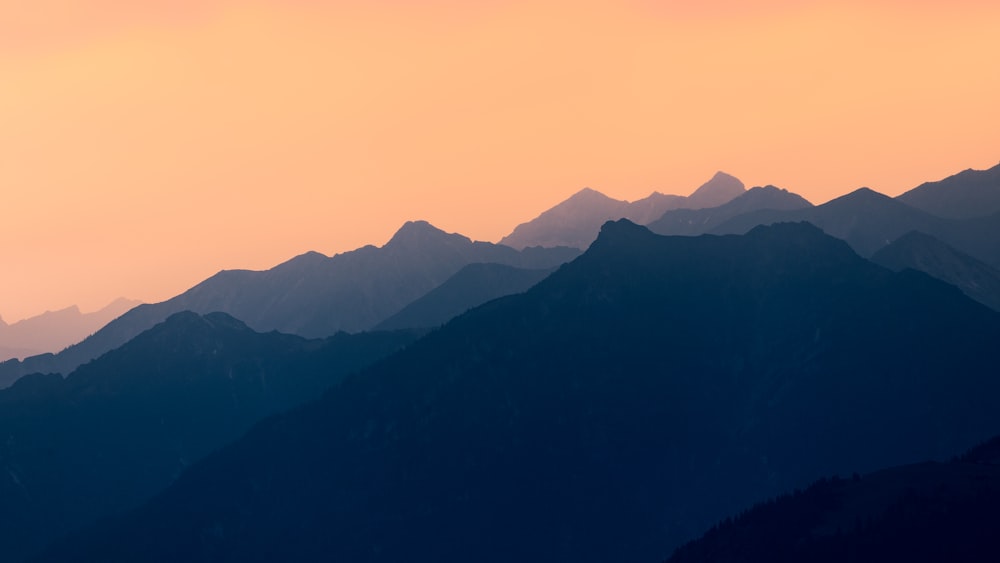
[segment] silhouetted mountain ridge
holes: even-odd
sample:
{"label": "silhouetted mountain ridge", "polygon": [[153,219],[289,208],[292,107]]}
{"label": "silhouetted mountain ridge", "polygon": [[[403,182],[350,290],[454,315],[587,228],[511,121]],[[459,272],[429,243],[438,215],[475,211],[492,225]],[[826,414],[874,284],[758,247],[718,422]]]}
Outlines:
{"label": "silhouetted mountain ridge", "polygon": [[689,196],[664,195],[656,192],[645,198],[632,203],[614,199],[589,188],[585,188],[531,221],[518,225],[511,234],[501,239],[500,243],[519,248],[534,246],[568,246],[584,249],[596,239],[602,224],[606,221],[626,218],[634,222],[645,223],[655,220],[671,209],[711,207],[718,206],[744,193],[744,185],[736,178],[720,171]]}
{"label": "silhouetted mountain ridge", "polygon": [[966,219],[990,215],[1000,212],[1000,164],[986,170],[977,170],[969,169],[936,182],[927,182],[901,195],[896,198],[911,206],[939,216],[956,219]]}
{"label": "silhouetted mountain ridge", "polygon": [[322,400],[257,426],[237,443],[191,468],[168,490],[140,510],[50,551],[45,561],[309,560],[398,561],[414,557],[437,561],[655,561],[736,509],[829,474],[871,470],[912,460],[946,457],[1000,430],[1000,383],[994,374],[1000,317],[952,287],[913,270],[896,274],[860,258],[844,243],[805,223],[756,228],[743,236],[661,237],[626,221],[607,223],[589,250],[523,293],[489,301],[326,393]]}
{"label": "silhouetted mountain ridge", "polygon": [[763,187],[754,187],[730,201],[719,206],[700,209],[679,209],[668,211],[655,221],[650,222],[647,226],[652,232],[663,235],[698,235],[707,233],[725,221],[742,214],[760,210],[794,210],[812,207],[811,203],[794,193],[770,185]]}
{"label": "silhouetted mountain ridge", "polygon": [[580,250],[568,248],[530,248],[518,251],[506,246],[471,240],[461,235],[445,233],[424,221],[407,222],[383,247],[367,246],[330,257],[314,252],[305,253],[265,271],[233,270],[222,271],[175,297],[161,303],[142,305],[117,318],[94,335],[58,354],[26,358],[23,362],[0,363],[0,385],[32,372],[68,373],[81,364],[115,348],[174,313],[187,310],[203,313],[223,311],[243,320],[252,328],[259,331],[277,330],[309,337],[324,337],[341,331],[354,332],[370,329],[446,280],[467,264],[490,262],[531,269],[552,268],[578,255]]}
{"label": "silhouetted mountain ridge", "polygon": [[185,467],[236,438],[263,417],[319,396],[323,390],[348,374],[410,343],[418,334],[410,332],[347,335],[342,333],[323,341],[276,333],[259,334],[227,314],[179,312],[124,345],[77,369],[65,379],[56,374],[25,376],[0,393],[0,496],[0,561],[17,561],[63,533],[135,506],[169,484]]}

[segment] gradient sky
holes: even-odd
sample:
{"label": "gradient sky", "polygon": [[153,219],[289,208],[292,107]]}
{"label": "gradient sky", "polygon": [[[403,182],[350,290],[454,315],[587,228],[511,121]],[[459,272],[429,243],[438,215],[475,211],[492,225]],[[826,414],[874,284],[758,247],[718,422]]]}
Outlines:
{"label": "gradient sky", "polygon": [[792,1],[736,2],[420,0],[143,0],[0,0],[0,312],[7,321],[74,304],[91,311],[120,296],[159,302],[224,268],[264,269],[310,249],[328,254],[385,242],[406,219],[426,219],[446,230],[492,241],[585,186],[631,201],[657,191],[687,194],[721,168],[752,186],[770,183],[796,191],[817,204],[864,185],[891,195],[967,168],[987,168],[1000,162],[1000,3],[989,1]]}

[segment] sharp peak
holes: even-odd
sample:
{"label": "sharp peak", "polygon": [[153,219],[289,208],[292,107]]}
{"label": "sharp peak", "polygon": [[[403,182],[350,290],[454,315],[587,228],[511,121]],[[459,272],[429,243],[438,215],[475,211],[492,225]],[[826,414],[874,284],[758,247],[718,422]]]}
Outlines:
{"label": "sharp peak", "polygon": [[728,190],[735,187],[734,191],[745,191],[745,186],[741,180],[729,174],[722,171],[717,171],[711,178],[696,189],[690,196],[709,191],[714,191],[718,189],[724,189]]}
{"label": "sharp peak", "polygon": [[739,180],[734,176],[721,170],[717,170],[710,180],[721,179],[726,179]]}
{"label": "sharp peak", "polygon": [[886,201],[893,200],[888,196],[876,191],[868,187],[861,187],[831,201],[873,200]]}
{"label": "sharp peak", "polygon": [[566,201],[581,199],[585,198],[588,199],[606,199],[610,200],[615,199],[597,190],[588,187],[584,187],[569,197]]}
{"label": "sharp peak", "polygon": [[426,240],[428,238],[440,239],[447,237],[460,237],[469,241],[468,237],[455,233],[449,233],[436,227],[425,220],[412,220],[406,222],[399,228],[385,246],[403,243]]}

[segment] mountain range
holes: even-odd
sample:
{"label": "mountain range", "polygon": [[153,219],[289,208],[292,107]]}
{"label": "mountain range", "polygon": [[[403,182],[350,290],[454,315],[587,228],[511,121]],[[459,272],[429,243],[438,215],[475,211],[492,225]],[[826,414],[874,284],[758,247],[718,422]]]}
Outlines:
{"label": "mountain range", "polygon": [[172,316],[118,348],[81,367],[66,377],[36,374],[23,377],[8,389],[0,390],[0,548],[0,561],[17,561],[60,535],[138,505],[174,480],[188,466],[235,439],[263,417],[317,397],[340,379],[413,341],[420,333],[392,332],[350,335],[342,333],[321,341],[273,332],[261,335],[223,312],[202,316],[185,311]]}
{"label": "mountain range", "polygon": [[20,359],[34,355],[57,352],[70,345],[80,341],[141,302],[122,298],[116,300],[99,310],[91,313],[82,313],[78,307],[73,306],[55,311],[51,311],[10,324],[5,323],[0,317],[0,361],[16,358]]}
{"label": "mountain range", "polygon": [[35,372],[67,374],[80,365],[116,348],[175,313],[188,310],[204,314],[217,311],[229,313],[257,331],[276,330],[312,338],[328,336],[341,331],[355,332],[371,329],[441,284],[469,263],[491,263],[530,269],[552,268],[577,256],[581,251],[568,247],[514,249],[507,246],[473,241],[461,235],[446,233],[423,221],[406,222],[383,247],[368,246],[331,257],[314,252],[301,255],[266,271],[231,270],[220,272],[179,295],[161,303],[140,305],[115,319],[91,336],[57,354],[48,354],[0,363],[0,387],[8,385],[19,377]]}
{"label": "mountain range", "polygon": [[735,510],[830,474],[864,472],[921,459],[942,459],[1000,432],[1000,380],[996,376],[1000,316],[949,285],[912,270],[893,273],[858,256],[847,244],[805,223],[756,227],[743,236],[661,237],[626,221],[607,223],[596,242],[583,254],[525,292],[488,302],[330,389],[320,400],[258,424],[238,442],[189,467],[172,485],[141,508],[74,536],[48,551],[40,561],[217,561],[330,560],[375,561],[657,560]]}
{"label": "mountain range", "polygon": [[623,218],[642,224],[653,221],[671,209],[717,207],[744,193],[745,187],[737,178],[720,171],[689,196],[666,195],[655,192],[646,198],[631,203],[614,199],[587,187],[529,222],[521,224],[499,242],[515,248],[564,246],[585,249],[595,240],[602,224],[607,221]]}
{"label": "mountain range", "polygon": [[710,232],[721,224],[732,218],[754,211],[771,210],[798,210],[812,208],[812,204],[797,194],[772,186],[754,187],[722,205],[697,209],[679,209],[667,211],[655,220],[646,224],[652,232],[665,235],[698,235]]}

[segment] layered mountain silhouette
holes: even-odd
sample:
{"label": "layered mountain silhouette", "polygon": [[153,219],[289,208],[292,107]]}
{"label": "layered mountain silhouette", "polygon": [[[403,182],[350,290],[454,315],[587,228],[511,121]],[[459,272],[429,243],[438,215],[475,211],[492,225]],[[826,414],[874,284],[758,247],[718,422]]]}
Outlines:
{"label": "layered mountain silhouette", "polygon": [[935,238],[913,230],[872,255],[872,261],[893,270],[898,271],[908,268],[924,272],[936,278],[956,286],[969,296],[995,310],[1000,311],[1000,271],[955,249]]}
{"label": "layered mountain silhouette", "polygon": [[555,268],[542,270],[517,268],[500,264],[483,263],[467,265],[442,284],[406,306],[399,312],[377,325],[375,330],[392,330],[410,328],[429,328],[438,326],[474,307],[496,298],[525,291],[553,272]]}
{"label": "layered mountain silhouette", "polygon": [[45,353],[53,353],[82,340],[128,310],[139,304],[139,300],[117,299],[100,310],[90,313],[82,313],[78,307],[74,306],[55,311],[51,311],[10,324],[4,322],[0,318],[0,361]]}
{"label": "layered mountain silhouette", "polygon": [[167,485],[189,465],[244,433],[252,424],[269,414],[320,396],[323,390],[347,375],[402,347],[417,337],[415,332],[340,334],[321,341],[277,333],[259,334],[223,312],[203,316],[183,311],[99,359],[80,367],[65,379],[57,375],[29,375],[0,393],[0,556],[1,561],[17,561],[47,541],[97,519],[137,505]]}
{"label": "layered mountain silhouette", "polygon": [[738,179],[720,171],[689,196],[666,195],[655,192],[648,197],[631,203],[611,198],[587,187],[531,221],[517,226],[512,233],[502,239],[500,243],[514,248],[567,246],[584,249],[596,239],[602,224],[607,221],[625,218],[637,223],[644,224],[659,218],[670,209],[714,207],[721,205],[744,193],[745,187]]}
{"label": "layered mountain silhouette", "polygon": [[669,559],[669,563],[744,563],[805,562],[816,563],[854,561],[860,563],[894,561],[921,562],[979,562],[993,560],[1000,549],[1000,510],[1000,440],[995,439],[959,458],[946,463],[929,462],[887,469],[861,477],[824,479],[808,488],[757,506],[736,518],[727,520],[715,527],[702,538],[681,548]]}
{"label": "layered mountain silhouette", "polygon": [[48,552],[42,561],[328,561],[547,561],[657,561],[736,510],[827,475],[869,471],[921,459],[942,459],[1000,431],[1000,379],[996,375],[1000,316],[949,285],[909,269],[897,274],[860,258],[844,243],[805,223],[754,228],[744,236],[661,237],[626,221],[608,223],[588,251],[523,293],[494,300],[454,319],[440,329],[328,391],[321,400],[258,425],[240,441],[191,467],[168,489],[142,508],[75,537]]}
{"label": "layered mountain silhouette", "polygon": [[256,331],[276,330],[308,337],[324,337],[340,331],[355,332],[370,329],[442,283],[467,264],[485,262],[535,269],[551,268],[577,256],[580,250],[568,248],[529,248],[518,251],[506,246],[483,242],[474,242],[462,235],[446,233],[423,221],[407,222],[383,247],[368,246],[331,257],[314,252],[306,253],[266,271],[233,270],[220,272],[178,296],[161,303],[142,305],[117,318],[96,334],[56,355],[44,355],[0,364],[0,385],[32,372],[67,374],[81,364],[115,348],[174,313],[187,310],[202,313],[222,311],[242,320]]}
{"label": "layered mountain silhouette", "polygon": [[935,215],[957,219],[965,219],[990,215],[1000,213],[1000,164],[987,170],[975,170],[969,169],[939,181],[925,183],[897,197],[897,199],[911,206]]}
{"label": "layered mountain silhouette", "polygon": [[726,221],[735,217],[752,211],[771,210],[797,210],[811,208],[812,204],[797,194],[773,186],[753,187],[741,195],[719,206],[696,209],[677,209],[668,211],[654,221],[648,223],[647,227],[654,233],[665,235],[698,235],[708,233]]}
{"label": "layered mountain silhouette", "polygon": [[942,218],[909,206],[898,199],[893,199],[867,188],[863,188],[815,207],[793,210],[764,209],[740,214],[712,228],[708,232],[716,234],[742,234],[757,226],[783,222],[807,221],[819,227],[829,234],[847,241],[861,256],[870,257],[878,250],[911,231],[917,231],[929,234],[958,250],[994,267],[1000,267],[1000,213],[963,220]]}
{"label": "layered mountain silhouette", "polygon": [[860,189],[816,207],[793,210],[764,209],[742,214],[724,222],[710,231],[717,234],[744,233],[759,225],[772,224],[776,222],[807,221],[821,228],[828,234],[847,241],[854,250],[863,256],[870,256],[877,250],[911,230],[920,230],[924,232],[939,232],[946,221],[906,205],[894,199],[867,188]]}

